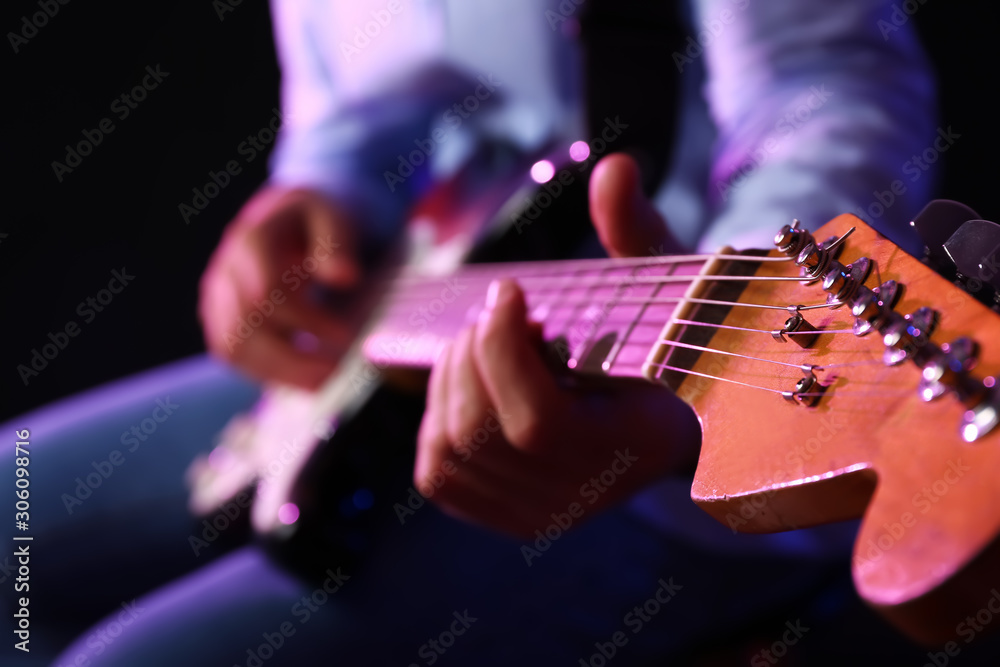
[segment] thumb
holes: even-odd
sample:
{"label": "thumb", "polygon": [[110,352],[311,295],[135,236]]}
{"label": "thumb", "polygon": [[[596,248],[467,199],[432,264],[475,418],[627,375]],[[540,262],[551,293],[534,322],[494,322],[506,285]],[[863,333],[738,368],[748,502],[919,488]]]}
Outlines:
{"label": "thumb", "polygon": [[633,158],[623,153],[616,153],[603,158],[594,168],[589,187],[589,199],[591,216],[600,239],[607,252],[613,257],[670,254],[678,253],[683,249],[667,228],[666,221],[652,205],[641,190],[641,178],[639,169]]}

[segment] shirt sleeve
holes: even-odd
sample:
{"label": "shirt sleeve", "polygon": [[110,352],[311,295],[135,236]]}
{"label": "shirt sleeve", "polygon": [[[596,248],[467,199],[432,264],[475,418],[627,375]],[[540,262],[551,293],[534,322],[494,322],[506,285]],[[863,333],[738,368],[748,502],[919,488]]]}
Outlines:
{"label": "shirt sleeve", "polygon": [[707,181],[707,220],[699,245],[710,250],[726,243],[739,247],[764,244],[776,230],[795,216],[812,229],[845,212],[854,213],[905,247],[917,248],[906,223],[928,201],[935,183],[933,165],[920,158],[944,132],[936,132],[935,90],[931,69],[918,41],[911,17],[884,0],[857,0],[833,4],[820,0],[768,3],[757,0],[705,0],[694,3],[694,22],[703,46],[707,80],[703,93],[717,133]]}
{"label": "shirt sleeve", "polygon": [[410,30],[405,12],[351,16],[349,3],[331,3],[312,0],[272,0],[271,8],[281,72],[282,127],[270,162],[271,182],[318,189],[347,207],[362,224],[386,235],[398,229],[407,210],[427,183],[420,165],[400,167],[400,157],[417,149],[413,139],[423,137],[431,115],[441,107],[441,99],[448,96],[449,76],[428,72],[422,80],[414,77],[389,77],[379,65],[394,44],[401,44],[398,61],[415,66],[425,60],[427,40],[395,40],[391,32]]}
{"label": "shirt sleeve", "polygon": [[475,154],[490,155],[490,146],[521,155],[535,154],[559,135],[579,130],[574,84],[577,74],[569,58],[573,45],[548,23],[535,0],[512,0],[474,4],[462,2],[329,2],[325,0],[272,0],[271,6],[282,77],[283,124],[271,162],[272,182],[317,188],[353,210],[363,223],[387,232],[398,227],[408,209],[433,183],[448,179]]}

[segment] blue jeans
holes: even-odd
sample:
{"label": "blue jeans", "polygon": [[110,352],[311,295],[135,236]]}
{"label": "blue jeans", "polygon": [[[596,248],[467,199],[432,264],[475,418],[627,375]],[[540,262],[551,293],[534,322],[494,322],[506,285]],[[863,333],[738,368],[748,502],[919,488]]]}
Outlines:
{"label": "blue jeans", "polygon": [[[781,613],[844,565],[777,557],[739,557],[695,547],[668,537],[624,507],[614,508],[565,533],[529,565],[518,542],[449,518],[427,503],[403,524],[384,528],[380,547],[360,571],[349,571],[335,561],[314,581],[300,578],[236,530],[227,539],[243,543],[227,549],[222,539],[196,550],[188,540],[203,528],[187,514],[183,471],[233,414],[253,404],[257,388],[206,358],[195,358],[128,379],[19,418],[0,429],[12,441],[15,428],[31,430],[31,462],[31,655],[13,651],[21,665],[53,659],[55,665],[206,665],[256,667],[288,664],[399,665],[549,665],[656,664],[720,640],[755,619]],[[13,456],[0,461],[3,479],[12,479]],[[10,619],[14,602],[5,596],[3,614]]]}

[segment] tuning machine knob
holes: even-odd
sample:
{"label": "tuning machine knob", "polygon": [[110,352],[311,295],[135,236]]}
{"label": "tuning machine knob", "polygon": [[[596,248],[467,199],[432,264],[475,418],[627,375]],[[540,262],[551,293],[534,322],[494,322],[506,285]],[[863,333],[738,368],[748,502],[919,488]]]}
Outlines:
{"label": "tuning machine knob", "polygon": [[979,402],[964,413],[961,424],[961,434],[963,439],[969,443],[975,442],[995,428],[1000,422],[1000,393],[996,388],[996,378],[991,376],[984,379],[982,386],[985,390],[985,394]]}
{"label": "tuning machine knob", "polygon": [[933,309],[922,307],[913,313],[902,317],[894,312],[880,330],[883,335],[883,342],[885,346],[884,361],[888,366],[897,365],[911,356],[919,366],[923,366],[929,358],[938,352],[938,347],[929,344],[929,339],[937,325],[938,315]]}
{"label": "tuning machine knob", "polygon": [[862,336],[883,325],[892,314],[894,308],[902,293],[902,285],[891,280],[885,282],[877,288],[871,289],[860,285],[851,301],[852,313],[856,318],[853,329],[855,335]]}
{"label": "tuning machine knob", "polygon": [[957,389],[963,385],[962,375],[975,366],[978,354],[978,344],[970,338],[961,337],[951,343],[943,345],[938,353],[929,358],[922,367],[922,375],[919,387],[919,394],[923,401],[931,401],[941,396],[951,389]]}

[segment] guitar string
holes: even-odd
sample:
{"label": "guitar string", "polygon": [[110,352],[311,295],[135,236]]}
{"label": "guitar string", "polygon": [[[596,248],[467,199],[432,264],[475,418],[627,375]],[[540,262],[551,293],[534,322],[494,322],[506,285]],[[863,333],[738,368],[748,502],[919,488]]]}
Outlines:
{"label": "guitar string", "polygon": [[[805,366],[810,366],[816,370],[827,370],[838,368],[871,365],[883,363],[880,359],[872,359],[847,362],[839,362],[819,365],[805,364],[797,364],[747,355],[711,347],[699,346],[666,339],[658,339],[651,345],[666,345],[691,349],[699,351],[719,354],[801,369]],[[755,329],[714,324],[680,319],[675,323],[746,331],[750,332],[772,334],[771,330]],[[854,332],[850,329],[811,332],[783,332],[787,335],[792,335],[833,333],[838,334]],[[599,328],[598,324],[582,344],[583,349],[591,341]],[[563,334],[573,325],[572,315],[562,326]],[[638,316],[627,321],[627,327],[632,328],[640,320]],[[618,324],[623,321],[603,319],[600,324],[611,322]],[[623,347],[625,343],[623,338],[620,345],[616,344],[617,349]],[[612,356],[610,351],[608,357]]]}
{"label": "guitar string", "polygon": [[[766,309],[788,310],[788,307],[773,306],[765,304],[753,304],[705,299],[691,298],[686,301],[700,304],[733,306],[756,307]],[[686,300],[682,297],[669,297],[654,299],[640,297],[634,298],[620,297],[615,304],[625,302],[638,303],[643,306],[653,303],[677,303]],[[796,310],[807,310],[817,308],[829,308],[839,304],[832,304],[799,305]],[[641,308],[639,313],[629,322],[628,326],[632,327],[640,321],[645,308]],[[590,301],[581,299],[575,302],[567,301],[566,303],[578,306],[584,303],[590,303]],[[713,351],[740,356],[735,353],[728,352],[711,348],[705,348],[709,351]],[[687,320],[678,320],[679,323],[691,323],[710,326],[706,323],[698,323]],[[564,331],[570,327],[572,315],[563,326]],[[654,342],[653,344],[670,343],[662,339]],[[765,330],[754,330],[762,332],[771,333]],[[724,325],[716,325],[722,329]],[[529,303],[527,308],[532,309]],[[606,319],[601,323],[607,323]]]}
{"label": "guitar string", "polygon": [[[608,313],[602,309],[601,313],[598,317],[599,321],[592,319],[587,327],[590,331],[584,338],[583,342],[574,346],[586,353],[592,337],[607,320]],[[569,331],[574,326],[578,326],[582,315],[577,315],[582,310],[578,304],[573,310],[573,314],[567,320],[563,331],[566,336],[566,341],[569,342]],[[575,368],[579,362],[574,349],[569,349],[569,357],[566,361],[567,368]],[[624,282],[635,275],[636,270],[634,266],[628,276],[623,276],[614,289],[616,294],[620,291]],[[584,298],[594,291],[595,287],[588,287]],[[583,314],[589,313],[590,307],[583,308]],[[577,322],[573,322],[573,316],[577,316]],[[608,269],[600,269],[599,273],[602,273]],[[672,265],[667,271],[674,270]]]}
{"label": "guitar string", "polygon": [[[654,285],[654,289],[658,290],[666,282],[692,282],[696,280],[733,281],[765,280],[778,281],[802,281],[801,276],[785,277],[745,276],[677,276],[671,275],[652,277],[638,277],[634,275],[638,269],[652,264],[646,262],[633,262],[632,274],[624,276],[614,276],[611,281],[603,275],[591,280],[585,280],[582,286],[587,288],[587,294],[573,301],[564,299],[564,303],[572,306],[574,310],[563,326],[564,331],[572,326],[581,304],[592,302],[588,297],[595,287],[613,285],[616,291],[620,291],[624,286],[630,287],[637,283]],[[780,310],[804,310],[816,308],[833,308],[841,304],[837,302],[794,307],[785,307],[766,304],[749,304],[706,299],[675,297],[658,298],[642,297],[622,297],[615,293],[612,309],[622,303],[638,303],[641,307],[638,313],[627,325],[630,332],[641,319],[647,307],[654,303],[679,303],[683,301],[699,304],[753,307]],[[794,364],[744,355],[715,348],[692,346],[674,341],[660,340],[655,344],[664,344],[690,348],[763,362],[793,367],[801,367]],[[556,280],[562,284],[553,289],[565,291],[567,278],[572,277],[564,275],[556,279],[539,277],[521,279],[522,284],[526,282],[536,283]],[[526,295],[528,299],[550,289],[527,286]],[[600,323],[591,327],[591,332],[583,343],[584,347],[596,334],[599,327],[607,322],[607,316]],[[669,265],[669,270],[673,270],[678,262],[666,260],[658,265]],[[704,326],[708,324],[687,320],[680,322]],[[615,344],[615,351],[619,350],[625,342],[621,340]],[[607,271],[607,262],[601,262],[601,271]],[[772,334],[766,330],[753,330],[742,328],[744,330]],[[718,328],[741,329],[718,324]],[[856,361],[836,366],[858,365]],[[852,330],[834,330],[838,333],[854,332]],[[804,334],[813,332],[786,332],[790,334]],[[784,261],[789,258],[768,258]],[[555,302],[560,299],[556,295]]]}
{"label": "guitar string", "polygon": [[[728,253],[719,253],[715,254],[703,253],[701,254],[649,256],[618,258],[603,258],[572,260],[560,260],[556,262],[544,262],[549,265],[556,264],[577,269],[587,266],[597,265],[598,268],[605,268],[609,265],[616,266],[628,266],[645,263],[650,266],[666,264],[689,263],[699,261],[706,262],[714,260],[755,262],[764,263],[794,262],[796,258],[787,256],[751,255]],[[476,270],[495,270],[500,267],[509,267],[537,266],[539,262],[501,262],[466,265],[463,271]],[[852,228],[825,247],[830,250],[842,244],[856,229]],[[751,249],[747,252],[772,252],[775,250]]]}
{"label": "guitar string", "polygon": [[[624,285],[649,284],[654,285],[654,294],[666,283],[676,283],[693,282],[697,280],[716,281],[801,281],[801,277],[770,276],[730,276],[668,275],[652,277],[634,276],[637,270],[646,266],[658,266],[667,265],[668,273],[672,273],[681,257],[665,258],[659,263],[651,263],[648,258],[625,258],[640,261],[619,262],[618,265],[629,264],[633,265],[631,275],[623,276],[614,276],[610,279],[603,277],[587,281],[585,278],[582,285],[578,280],[578,286],[587,288],[588,293],[600,286],[614,286],[616,291],[620,291]],[[519,282],[525,289],[527,299],[543,291],[565,291],[566,275],[559,278],[537,277],[522,277]],[[658,303],[679,303],[684,299],[673,297],[620,297],[616,295],[613,308],[620,304],[639,304],[640,308],[633,321],[629,325],[630,330],[642,318],[648,306]],[[739,302],[726,303],[718,301],[690,298],[688,302],[712,305],[744,305]],[[744,259],[742,255],[696,255],[685,258],[691,260],[707,258],[725,258]],[[782,262],[791,259],[786,257],[751,257],[757,260]],[[563,302],[579,311],[580,296],[576,296],[577,301],[562,298]],[[836,307],[840,302],[834,302],[816,306],[802,306],[799,311],[815,307]],[[601,260],[597,260],[602,272],[607,270],[608,262]],[[535,286],[534,283],[545,282],[558,281],[558,285]],[[773,309],[786,310],[790,307],[769,306]],[[403,297],[416,298],[414,294],[404,294]],[[529,304],[529,308],[536,309],[538,305],[533,306]],[[757,304],[758,307],[767,308],[762,304]],[[533,283],[525,286],[526,282]]]}
{"label": "guitar string", "polygon": [[[577,287],[614,287],[624,281],[637,284],[685,283],[700,281],[715,282],[804,282],[802,276],[745,276],[723,275],[704,275],[692,274],[690,275],[636,276],[627,277],[619,276],[587,278],[583,278],[577,283]],[[517,282],[525,291],[529,290],[537,292],[549,289],[560,289],[559,278],[537,277],[518,277]],[[544,283],[555,283],[550,286]]]}
{"label": "guitar string", "polygon": [[[592,268],[600,270],[608,268],[625,268],[635,266],[644,266],[655,267],[667,265],[700,262],[706,263],[711,260],[765,263],[785,263],[793,261],[793,257],[781,257],[727,254],[696,254],[690,255],[631,257],[625,258],[604,258],[573,260],[561,260],[553,262],[499,262],[464,265],[455,275],[459,277],[486,272],[499,273],[510,273],[512,269],[541,270],[551,268],[565,268],[569,271],[577,271]],[[431,276],[403,271],[396,279],[405,281],[440,280],[440,276]]]}
{"label": "guitar string", "polygon": [[654,363],[649,363],[648,366],[659,368],[663,370],[678,372],[682,373],[730,383],[745,387],[767,391],[772,393],[781,394],[786,393],[780,390],[744,382],[728,378],[720,377],[687,369],[683,369],[666,364]]}
{"label": "guitar string", "polygon": [[[673,320],[675,323],[735,330],[759,333],[765,333],[773,336],[773,332],[769,330],[746,328],[686,320]],[[817,369],[824,370],[838,368],[871,365],[885,363],[879,359],[869,359],[851,362],[842,362],[813,366]],[[796,331],[782,331],[782,335],[838,334],[854,334],[854,329],[836,330]],[[713,351],[725,354],[733,354],[716,348],[705,348],[709,351]],[[667,340],[661,339],[654,344],[670,344]],[[795,366],[801,368],[802,364]]]}
{"label": "guitar string", "polygon": [[826,370],[828,366],[807,364],[797,364],[752,356],[714,348],[664,339],[660,339],[656,344],[718,354],[744,359],[767,363],[804,370],[808,367],[814,370]]}
{"label": "guitar string", "polygon": [[[792,392],[722,377],[716,376],[687,369],[680,368],[660,363],[649,363],[648,366],[689,375],[697,376],[729,383],[745,387],[782,395]],[[903,390],[896,392],[865,392],[843,391],[837,390],[837,396],[874,396],[878,397],[911,396],[912,392]],[[829,392],[799,392],[797,396],[824,396]],[[641,371],[642,367],[633,366],[625,368]],[[787,380],[793,381],[794,377]]]}
{"label": "guitar string", "polygon": [[[760,333],[773,334],[773,330],[750,328],[704,322],[682,319],[674,319],[673,322],[679,324],[708,327],[722,329]],[[812,331],[781,331],[782,335],[799,335],[822,334],[837,334],[854,333],[854,329],[835,329],[831,330],[823,329]]]}
{"label": "guitar string", "polygon": [[[790,308],[801,311],[826,308],[835,308],[846,304],[839,301],[827,303],[803,305],[777,305],[706,299],[694,297],[689,298],[679,297],[621,297],[616,303],[645,305],[668,304],[675,304],[684,301],[706,305],[715,305],[733,307],[746,307],[779,310],[788,312]],[[391,295],[386,298],[394,302],[388,305],[405,305],[409,302],[423,302],[427,299],[409,295],[405,295],[401,298],[392,299]],[[578,301],[564,300],[564,305],[576,305]],[[525,295],[529,298],[541,293],[531,292]],[[532,306],[528,303],[529,311]]]}
{"label": "guitar string", "polygon": [[[528,304],[526,298],[526,308],[532,313],[541,309],[543,313],[542,317],[543,321],[558,304],[561,294],[557,292],[548,298],[542,298],[540,303],[534,305]],[[561,276],[564,281],[571,284],[572,282],[572,273],[568,272]],[[563,289],[569,289],[568,285]]]}
{"label": "guitar string", "polygon": [[[637,310],[635,317],[629,323],[623,336],[615,342],[602,363],[602,368],[609,373],[614,366],[618,359],[619,355],[624,348],[632,334],[646,312],[649,306],[649,299],[657,297],[656,296],[664,285],[655,285],[647,298],[646,303],[641,304]],[[668,270],[671,274],[676,268],[675,265]],[[614,307],[616,307],[620,301],[617,301]],[[615,296],[620,299],[620,295]]]}
{"label": "guitar string", "polygon": [[[718,354],[800,369],[808,366],[813,369],[822,371],[840,368],[882,364],[882,360],[873,358],[848,362],[839,362],[824,364],[810,364],[802,363],[798,364],[737,353],[722,349],[695,345],[667,339],[658,339],[650,343],[640,343],[644,345],[665,345]],[[766,330],[715,324],[682,319],[674,320],[674,323],[735,330],[772,335],[772,331]],[[854,333],[851,328],[841,330],[821,330],[813,332],[783,332],[784,335],[823,334],[827,333],[836,334]],[[579,347],[586,349],[587,344],[591,341],[599,328],[598,324]],[[571,316],[561,327],[564,334],[571,328],[573,321]],[[625,325],[631,329],[637,322],[639,318],[630,318]],[[626,320],[613,320],[603,319],[600,324],[612,323],[619,324]],[[607,365],[609,359],[613,365],[610,351],[605,362],[605,371],[610,369]],[[615,345],[620,348],[624,346],[625,342],[624,337]]]}
{"label": "guitar string", "polygon": [[[631,274],[627,277],[615,276],[610,280],[604,276],[578,281],[578,286],[585,287],[588,295],[597,287],[614,286],[615,290],[613,308],[621,303],[638,303],[642,307],[629,325],[629,332],[641,318],[644,311],[653,303],[679,303],[685,301],[712,305],[745,306],[794,311],[825,307],[834,308],[842,304],[836,301],[818,305],[785,307],[766,304],[747,304],[695,298],[636,298],[623,297],[619,294],[624,285],[649,284],[654,285],[654,294],[665,284],[701,281],[724,282],[729,281],[751,282],[760,281],[783,282],[787,281],[804,282],[801,276],[738,276],[672,275],[673,270],[680,263],[715,259],[767,262],[771,261],[784,262],[791,261],[789,257],[749,257],[741,255],[667,256],[657,261],[646,258],[628,258],[623,261],[584,260],[571,263],[577,271],[596,265],[600,274],[612,268],[632,266]],[[822,365],[799,365],[675,341],[661,340],[657,343],[801,369],[822,370],[836,366],[857,365],[861,363],[875,363],[875,360]],[[556,279],[545,277],[521,275],[519,282],[526,292],[526,300],[532,294],[550,290],[565,291],[566,275]],[[493,280],[497,269],[502,267],[509,271],[519,265],[480,266],[465,271],[462,277]],[[634,275],[638,268],[666,266],[668,275],[650,277]],[[782,394],[786,392],[723,378],[713,378],[745,386]],[[563,328],[569,328],[581,304],[589,299],[578,299],[573,305],[574,310]],[[709,378],[714,376],[684,370],[664,364],[652,364],[663,369],[700,375]],[[716,327],[754,331],[750,329],[717,325]],[[689,324],[704,326],[708,324],[686,320]],[[813,333],[809,332],[786,332],[790,335]],[[829,331],[829,333],[846,333],[853,330]],[[766,330],[755,330],[754,332],[774,334]],[[584,342],[584,346],[592,339],[590,334]],[[606,313],[600,324],[607,323]],[[842,242],[849,233],[836,241]],[[476,276],[487,272],[494,275]],[[562,267],[568,267],[570,263],[564,262]],[[555,287],[552,282],[559,282]]]}
{"label": "guitar string", "polygon": [[[615,276],[612,283],[603,278],[583,282],[589,293],[599,286],[614,285],[616,292],[620,291],[625,283],[632,285],[637,283],[654,285],[653,295],[666,283],[694,282],[695,280],[742,281],[756,280],[791,281],[802,280],[797,277],[733,276],[681,276],[671,275],[655,277],[634,276],[638,268],[667,267],[667,274],[672,274],[678,264],[698,261],[719,260],[745,261],[761,263],[779,263],[791,261],[792,257],[780,257],[719,253],[699,255],[627,258],[565,261],[559,263],[563,268],[571,266],[579,271],[587,267],[597,266],[600,273],[612,268],[631,266],[632,270],[628,277]],[[621,303],[639,303],[640,307],[635,317],[627,326],[629,334],[642,318],[647,308],[654,303],[679,303],[674,299],[627,298],[616,293],[612,310]],[[540,268],[537,263],[502,264],[491,265],[471,265],[463,272],[465,277],[489,278],[492,282],[493,276],[475,276],[476,273],[494,273],[498,269],[503,268],[509,271],[526,265],[534,269],[552,267],[552,263]],[[521,277],[520,283],[550,283],[553,278],[537,277]],[[556,279],[560,284],[552,289],[565,291],[565,275],[561,280]],[[532,289],[531,284],[526,291],[537,293],[550,287],[546,285]],[[592,333],[584,343],[584,347],[595,334],[600,325],[591,326]],[[625,340],[618,340],[613,348],[615,353],[622,348]],[[689,299],[691,303],[708,303],[709,300]],[[564,326],[570,327],[573,319],[572,314]],[[580,303],[570,303],[578,311]],[[601,323],[607,322],[607,313]]]}

